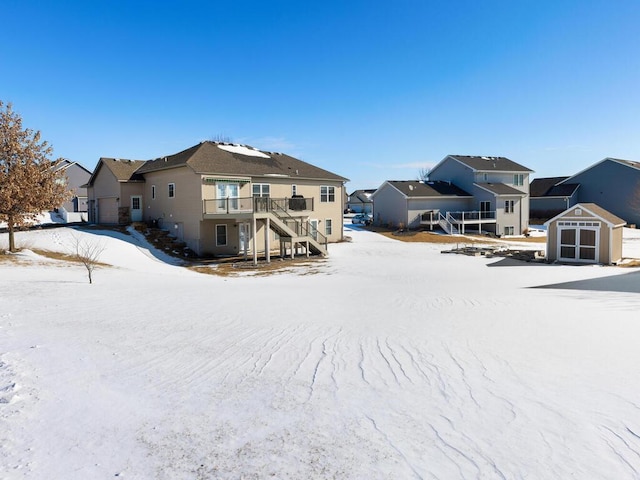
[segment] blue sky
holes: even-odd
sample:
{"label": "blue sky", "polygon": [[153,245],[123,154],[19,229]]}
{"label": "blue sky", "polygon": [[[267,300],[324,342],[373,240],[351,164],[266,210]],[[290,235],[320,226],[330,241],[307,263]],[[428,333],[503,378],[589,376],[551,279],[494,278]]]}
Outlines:
{"label": "blue sky", "polygon": [[640,161],[640,3],[636,0],[477,1],[371,0],[306,2],[294,1],[50,1],[3,0],[3,40],[0,46],[0,100],[12,103],[28,127],[39,130],[54,147],[54,155],[77,161],[92,170],[100,157],[147,159],[178,152],[203,140],[224,137],[266,150],[282,151],[351,179],[346,189],[376,188],[385,180],[415,179],[420,168],[428,168],[449,154],[506,156],[534,170],[534,177],[570,175],[608,156]]}

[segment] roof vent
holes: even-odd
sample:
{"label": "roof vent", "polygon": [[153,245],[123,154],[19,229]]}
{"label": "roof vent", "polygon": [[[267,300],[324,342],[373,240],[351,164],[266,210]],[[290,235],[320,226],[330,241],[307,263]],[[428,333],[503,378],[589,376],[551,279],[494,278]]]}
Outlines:
{"label": "roof vent", "polygon": [[409,190],[412,191],[414,190],[414,186],[410,184],[409,186]]}

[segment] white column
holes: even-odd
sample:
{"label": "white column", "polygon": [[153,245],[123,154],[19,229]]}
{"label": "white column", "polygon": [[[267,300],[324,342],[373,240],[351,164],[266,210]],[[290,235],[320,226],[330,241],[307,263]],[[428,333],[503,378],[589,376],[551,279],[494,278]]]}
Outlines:
{"label": "white column", "polygon": [[256,266],[258,262],[257,257],[257,222],[255,217],[254,215],[252,222],[252,231],[253,253],[253,264]]}
{"label": "white column", "polygon": [[265,258],[267,263],[270,263],[270,219],[267,217],[265,221],[265,233],[264,231],[265,239]]}

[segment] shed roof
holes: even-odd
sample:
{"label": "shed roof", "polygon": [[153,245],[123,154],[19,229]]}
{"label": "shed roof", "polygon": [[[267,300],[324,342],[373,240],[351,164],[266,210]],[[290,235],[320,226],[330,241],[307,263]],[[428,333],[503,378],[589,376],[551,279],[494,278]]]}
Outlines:
{"label": "shed roof", "polygon": [[544,223],[547,225],[560,218],[567,216],[571,216],[571,213],[577,209],[583,209],[595,216],[601,219],[613,227],[619,227],[624,226],[627,222],[623,219],[617,216],[594,203],[580,203],[573,206]]}

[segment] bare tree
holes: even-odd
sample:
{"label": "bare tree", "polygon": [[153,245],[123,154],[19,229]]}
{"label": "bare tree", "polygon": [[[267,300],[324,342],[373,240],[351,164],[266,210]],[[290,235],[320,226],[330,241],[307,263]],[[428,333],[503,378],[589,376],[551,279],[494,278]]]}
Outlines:
{"label": "bare tree", "polygon": [[105,248],[102,243],[86,239],[84,240],[72,234],[72,239],[73,257],[82,264],[86,268],[88,275],[89,283],[92,284],[92,278],[93,272],[99,264],[99,259]]}
{"label": "bare tree", "polygon": [[233,143],[231,137],[228,136],[223,134],[217,134],[213,136],[210,140],[218,143]]}
{"label": "bare tree", "polygon": [[418,173],[417,180],[423,182],[427,182],[429,177],[430,170],[427,168],[421,168]]}
{"label": "bare tree", "polygon": [[9,235],[9,251],[16,252],[14,231],[37,219],[38,214],[55,208],[62,204],[70,195],[64,171],[58,168],[63,159],[53,161],[49,159],[52,149],[46,141],[41,141],[40,132],[29,129],[23,129],[21,116],[14,112],[11,104],[5,104],[0,100],[0,221],[7,222]]}

